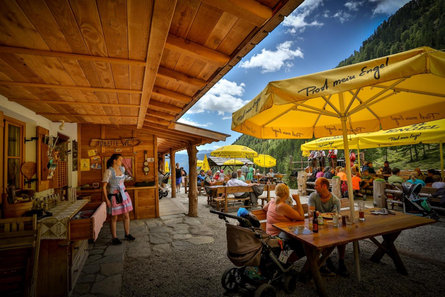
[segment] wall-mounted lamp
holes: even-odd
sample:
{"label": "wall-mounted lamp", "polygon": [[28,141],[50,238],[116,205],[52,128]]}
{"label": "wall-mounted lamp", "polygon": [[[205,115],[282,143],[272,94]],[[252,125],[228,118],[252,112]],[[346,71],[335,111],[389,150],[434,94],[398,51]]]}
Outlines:
{"label": "wall-mounted lamp", "polygon": [[61,120],[61,124],[59,126],[59,130],[63,130],[64,126],[64,122],[65,124],[64,120]]}

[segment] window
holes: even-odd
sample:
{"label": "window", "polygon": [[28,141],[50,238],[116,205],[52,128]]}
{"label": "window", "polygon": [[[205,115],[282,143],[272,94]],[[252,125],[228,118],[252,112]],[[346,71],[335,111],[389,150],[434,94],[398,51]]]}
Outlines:
{"label": "window", "polygon": [[4,143],[5,147],[4,150],[5,154],[4,155],[5,160],[4,164],[4,175],[5,183],[6,187],[13,185],[18,189],[23,187],[23,179],[20,173],[20,167],[24,160],[24,143],[25,127],[25,123],[11,119],[5,119],[4,132]]}

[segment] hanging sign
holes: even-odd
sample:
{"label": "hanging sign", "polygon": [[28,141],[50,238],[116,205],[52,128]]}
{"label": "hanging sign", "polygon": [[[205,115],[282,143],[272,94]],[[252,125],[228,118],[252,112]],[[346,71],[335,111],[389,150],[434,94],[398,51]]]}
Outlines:
{"label": "hanging sign", "polygon": [[139,145],[142,141],[134,137],[128,137],[130,138],[109,139],[91,139],[89,145],[91,147],[103,146],[104,147],[131,147]]}

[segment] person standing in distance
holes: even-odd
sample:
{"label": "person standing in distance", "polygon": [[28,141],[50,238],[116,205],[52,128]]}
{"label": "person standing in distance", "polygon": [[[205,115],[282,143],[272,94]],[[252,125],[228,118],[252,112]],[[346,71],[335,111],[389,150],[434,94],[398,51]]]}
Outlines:
{"label": "person standing in distance", "polygon": [[124,221],[125,239],[132,241],[136,239],[130,234],[130,219],[129,212],[133,210],[132,202],[129,195],[125,189],[124,181],[132,178],[125,174],[125,169],[122,163],[123,158],[121,154],[114,154],[107,160],[107,168],[104,173],[102,183],[103,181],[103,191],[104,197],[107,207],[107,212],[111,217],[111,222],[112,244],[117,245],[122,243],[116,233],[116,223],[119,215],[123,215]]}

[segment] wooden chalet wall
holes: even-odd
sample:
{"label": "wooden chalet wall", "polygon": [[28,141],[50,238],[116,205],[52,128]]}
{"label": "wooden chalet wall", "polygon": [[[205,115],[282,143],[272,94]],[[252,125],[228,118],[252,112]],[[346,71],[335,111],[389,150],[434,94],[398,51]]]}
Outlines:
{"label": "wooden chalet wall", "polygon": [[[123,157],[134,157],[134,163],[133,176],[134,182],[127,183],[127,189],[133,202],[134,210],[131,216],[134,218],[151,218],[159,216],[159,209],[157,181],[157,162],[156,137],[143,130],[132,128],[125,128],[108,125],[79,124],[78,133],[79,145],[78,170],[78,182],[81,187],[87,184],[99,183],[102,187],[102,178],[106,161],[112,154],[117,153],[122,154]],[[140,141],[140,144],[136,146],[105,146],[95,145],[90,141],[93,139],[99,139],[106,140],[132,138],[132,137]],[[102,189],[97,189],[85,190],[84,187],[79,193],[91,196],[92,200],[102,200]],[[151,158],[152,162],[148,162],[150,170],[147,176],[144,174],[143,169],[144,155],[146,151],[146,158]],[[131,185],[135,182],[155,182],[155,186],[145,187],[135,187]],[[100,158],[101,169],[92,169],[91,165],[95,156],[99,156]],[[88,171],[82,171],[82,159],[90,159],[90,167]],[[93,157],[93,151],[96,152]]]}

